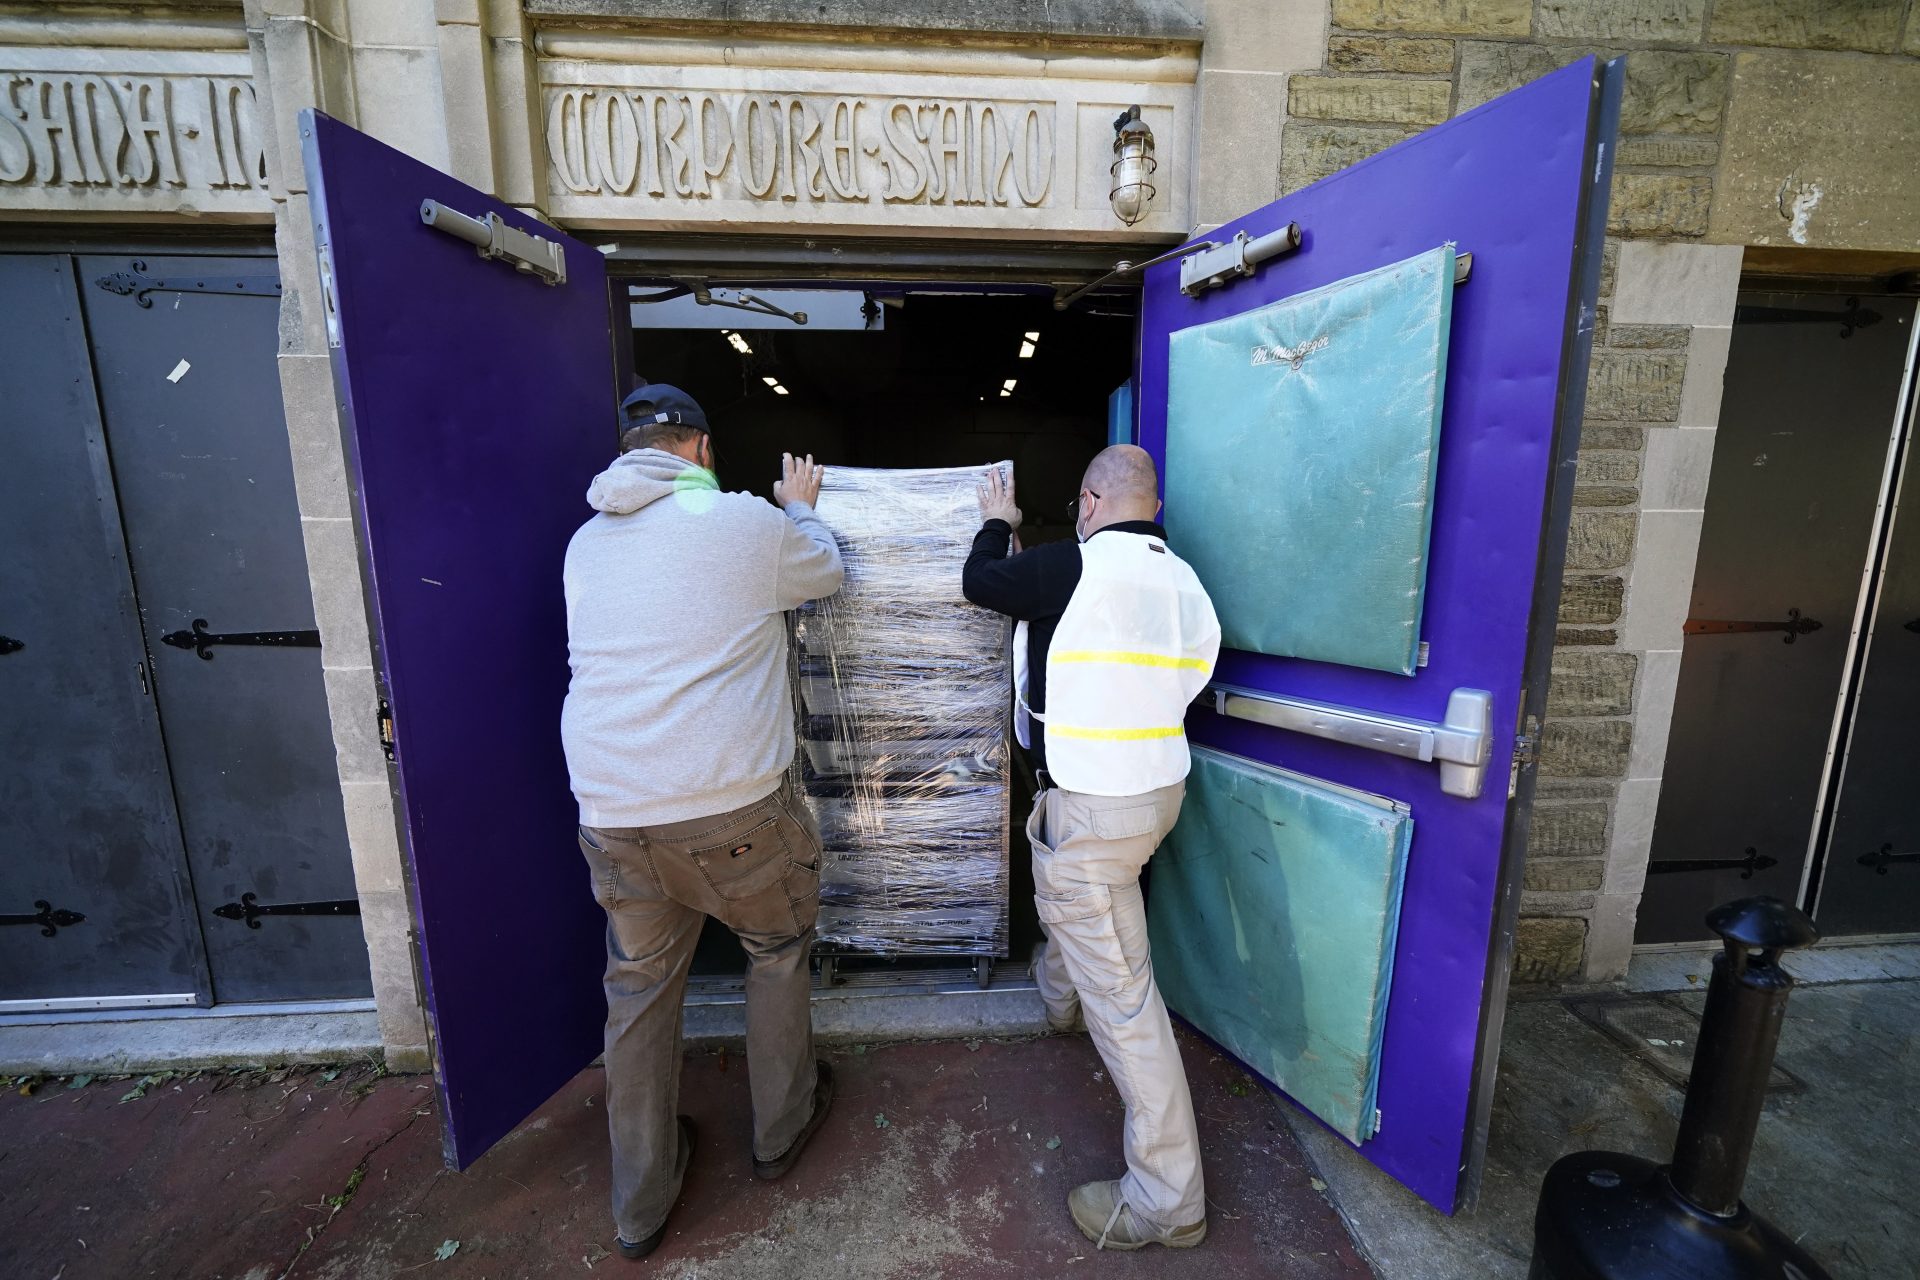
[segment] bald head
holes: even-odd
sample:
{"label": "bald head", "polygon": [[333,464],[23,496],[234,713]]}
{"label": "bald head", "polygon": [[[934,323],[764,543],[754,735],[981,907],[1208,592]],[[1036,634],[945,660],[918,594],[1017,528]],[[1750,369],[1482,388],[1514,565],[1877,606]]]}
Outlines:
{"label": "bald head", "polygon": [[[1098,529],[1120,522],[1156,519],[1160,506],[1156,469],[1151,455],[1136,445],[1122,444],[1108,447],[1095,456],[1085,472],[1081,487],[1090,494],[1100,495],[1096,503],[1089,498],[1082,498],[1082,536],[1089,536]],[[1094,507],[1090,514],[1086,512],[1087,505]]]}

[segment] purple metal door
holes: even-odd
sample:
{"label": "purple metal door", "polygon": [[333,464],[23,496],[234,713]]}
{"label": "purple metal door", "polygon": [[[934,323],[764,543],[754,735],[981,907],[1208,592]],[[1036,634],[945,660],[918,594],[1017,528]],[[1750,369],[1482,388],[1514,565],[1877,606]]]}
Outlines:
{"label": "purple metal door", "polygon": [[[376,664],[392,714],[396,781],[449,1164],[464,1168],[593,1059],[600,1047],[603,924],[574,841],[576,818],[558,728],[569,671],[560,568],[568,539],[587,514],[585,487],[614,451],[615,396],[605,261],[598,252],[320,113],[300,119],[336,385],[347,421],[357,518],[376,628]],[[543,238],[564,254],[564,283],[552,284],[422,221],[425,200]],[[494,232],[540,261],[541,247]],[[334,709],[373,716],[373,706]]]}
{"label": "purple metal door", "polygon": [[[1245,652],[1223,652],[1215,680],[1249,691],[1234,707],[1301,718],[1302,702],[1428,725],[1444,721],[1453,690],[1491,692],[1491,746],[1483,785],[1472,798],[1436,764],[1308,732],[1196,709],[1188,724],[1192,741],[1406,803],[1414,819],[1379,1069],[1379,1131],[1358,1147],[1364,1156],[1445,1212],[1473,1196],[1483,1155],[1532,789],[1532,751],[1544,705],[1603,238],[1622,67],[1586,59],[1207,234],[1217,244],[1298,224],[1302,247],[1222,286],[1183,295],[1178,260],[1149,271],[1144,291],[1139,374],[1141,443],[1166,465],[1170,335],[1450,245],[1473,255],[1470,279],[1454,294],[1421,639],[1428,659],[1411,675]],[[1216,598],[1235,589],[1233,582],[1207,582]]]}

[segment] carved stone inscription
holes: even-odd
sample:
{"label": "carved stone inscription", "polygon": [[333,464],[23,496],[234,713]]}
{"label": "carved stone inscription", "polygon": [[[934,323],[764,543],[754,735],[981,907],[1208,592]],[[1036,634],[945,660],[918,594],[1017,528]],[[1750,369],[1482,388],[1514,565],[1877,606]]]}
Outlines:
{"label": "carved stone inscription", "polygon": [[782,93],[762,94],[608,86],[566,86],[547,89],[546,139],[558,186],[577,196],[654,197],[664,201],[734,200],[1032,208],[1049,205],[1056,179],[1056,103],[1050,101]]}
{"label": "carved stone inscription", "polygon": [[185,192],[266,189],[267,179],[253,84],[244,77],[209,75],[141,75],[0,71],[0,203],[9,203],[7,189]]}

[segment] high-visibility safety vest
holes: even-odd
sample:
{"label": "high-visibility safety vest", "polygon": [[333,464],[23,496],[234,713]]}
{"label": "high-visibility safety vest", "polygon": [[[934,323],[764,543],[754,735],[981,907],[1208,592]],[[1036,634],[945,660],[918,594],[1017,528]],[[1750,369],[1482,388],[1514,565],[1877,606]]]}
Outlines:
{"label": "high-visibility safety vest", "polygon": [[1190,567],[1153,535],[1104,529],[1081,544],[1081,576],[1053,636],[1046,663],[1048,711],[1043,715],[1027,709],[1026,624],[1020,623],[1015,636],[1016,728],[1021,745],[1030,745],[1024,716],[1029,713],[1046,724],[1046,767],[1053,783],[1067,790],[1108,797],[1142,794],[1184,780],[1191,765],[1183,724],[1186,709],[1210,678],[1218,653],[1221,630],[1209,598]]}

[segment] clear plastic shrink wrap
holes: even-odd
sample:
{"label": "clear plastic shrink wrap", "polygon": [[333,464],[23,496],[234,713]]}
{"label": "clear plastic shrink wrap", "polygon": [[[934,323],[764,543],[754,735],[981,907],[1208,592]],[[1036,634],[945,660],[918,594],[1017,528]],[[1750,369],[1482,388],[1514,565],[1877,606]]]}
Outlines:
{"label": "clear plastic shrink wrap", "polygon": [[1006,728],[1011,691],[1010,626],[1005,618],[964,601],[961,587],[963,563],[980,524],[976,486],[986,467],[894,470],[828,467],[817,510],[836,535],[846,569],[841,591],[794,612],[800,733],[795,768],[798,785],[819,824],[824,851],[818,935],[822,950],[890,955],[1007,955],[1009,768]]}

